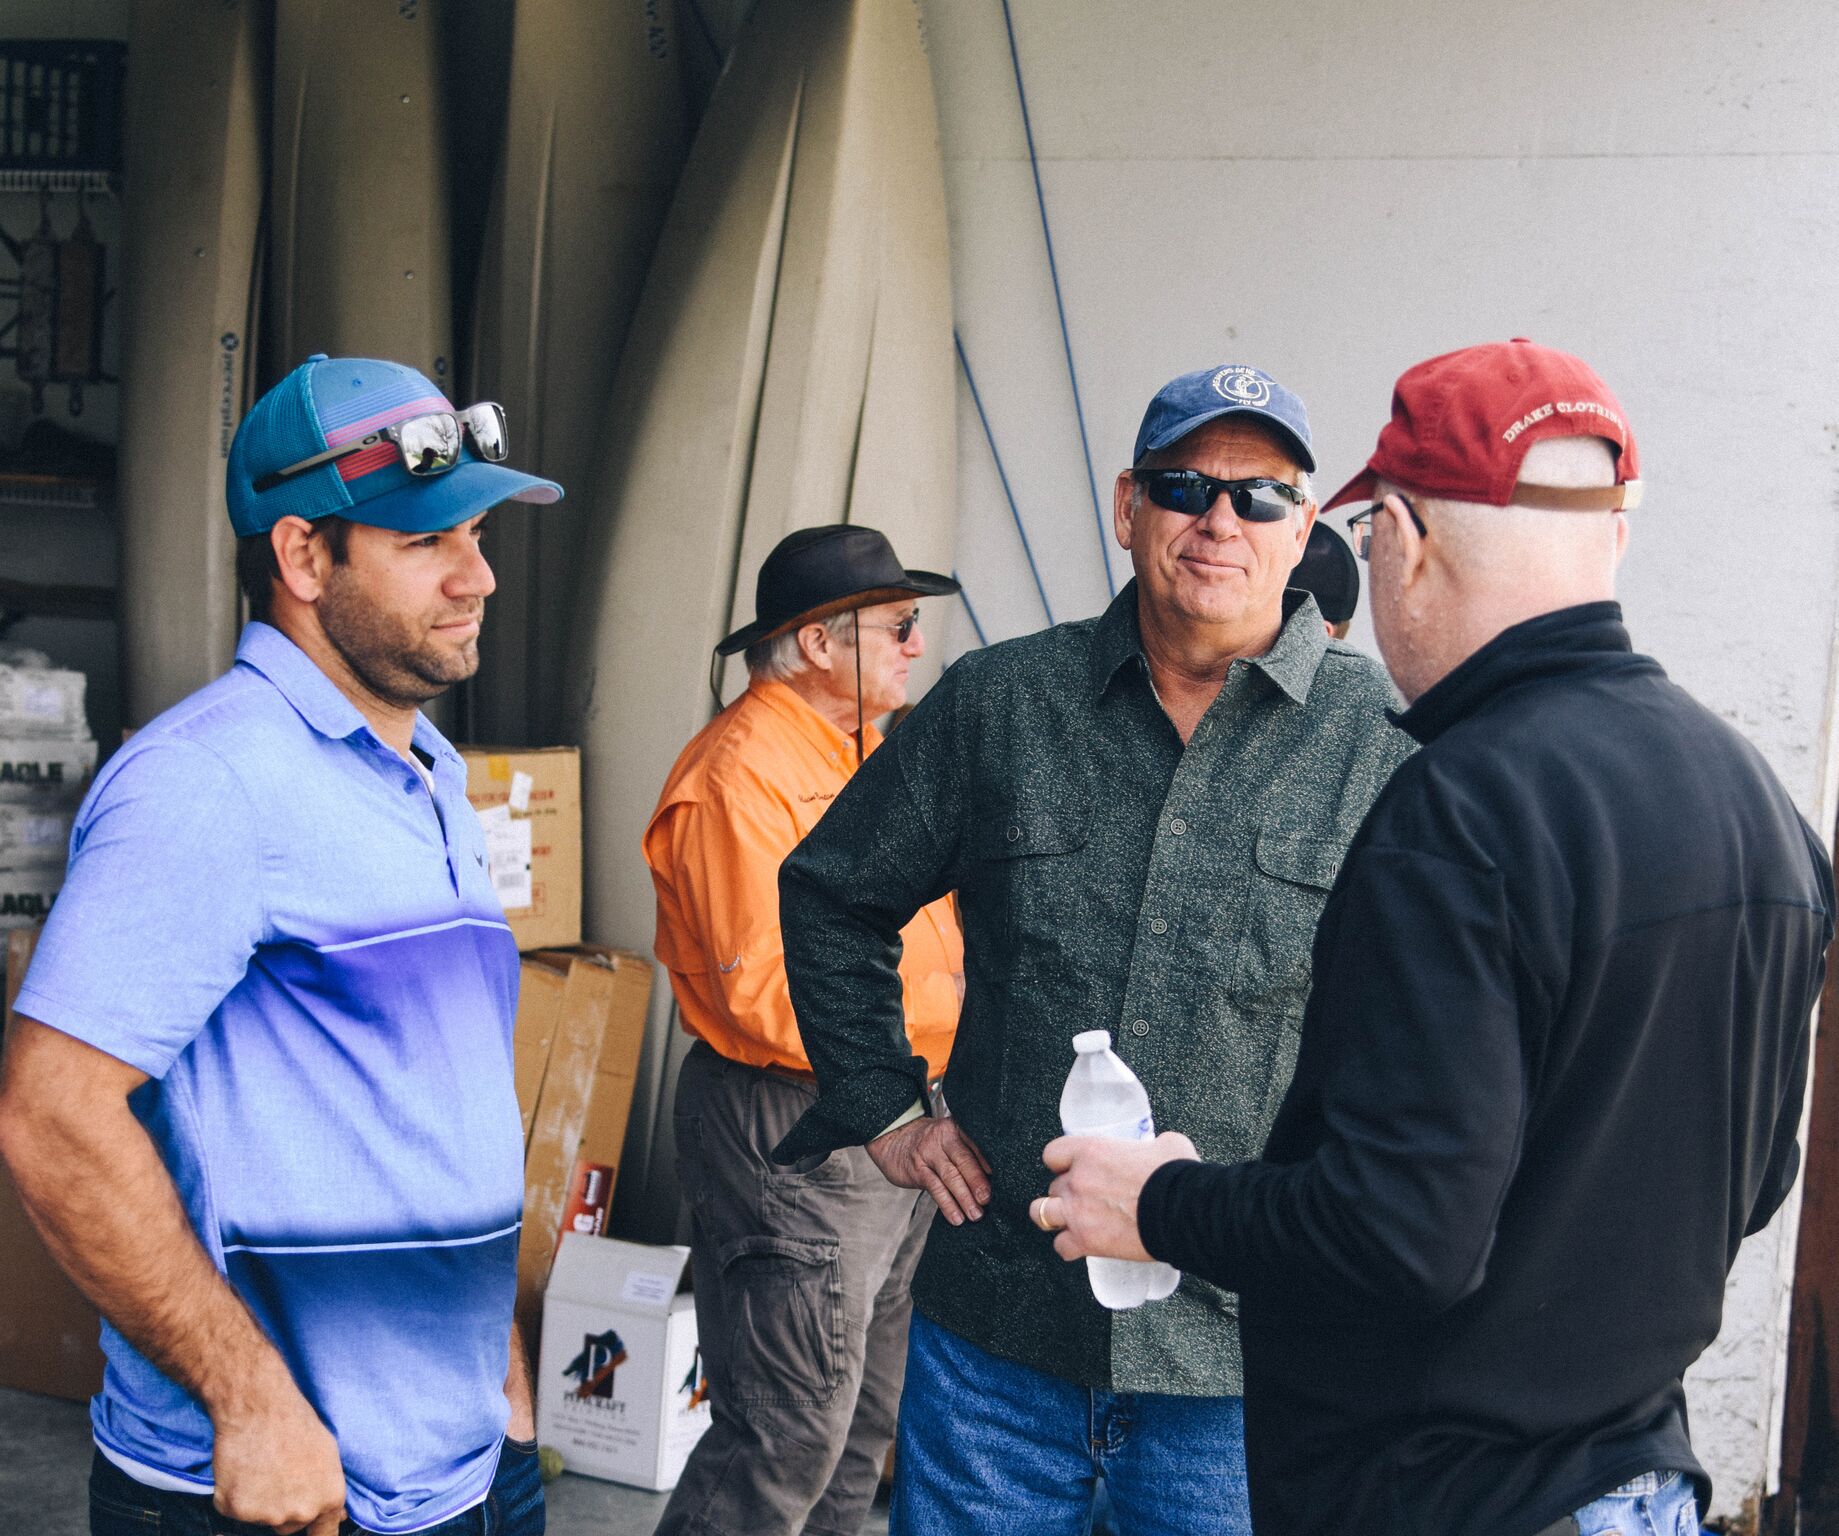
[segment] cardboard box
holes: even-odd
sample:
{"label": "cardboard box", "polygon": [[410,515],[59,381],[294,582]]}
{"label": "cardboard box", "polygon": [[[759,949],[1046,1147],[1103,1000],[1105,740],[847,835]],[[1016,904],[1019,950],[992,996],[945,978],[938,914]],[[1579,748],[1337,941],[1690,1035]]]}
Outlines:
{"label": "cardboard box", "polygon": [[12,804],[0,800],[0,868],[64,866],[76,808],[72,805]]}
{"label": "cardboard box", "polygon": [[652,1247],[572,1233],[563,1238],[547,1291],[537,1387],[538,1438],[561,1452],[566,1470],[660,1491],[675,1487],[691,1450],[711,1422],[687,1271],[688,1247]]}
{"label": "cardboard box", "polygon": [[569,966],[535,956],[525,956],[520,969],[520,993],[514,1029],[514,1078],[526,1150],[561,1013]]}
{"label": "cardboard box", "polygon": [[20,869],[0,867],[0,931],[15,930],[43,923],[65,879],[65,867],[61,862],[54,865]]}
{"label": "cardboard box", "polygon": [[93,739],[44,740],[32,738],[0,737],[0,801],[46,805],[74,804],[80,798],[97,763],[97,745]]}
{"label": "cardboard box", "polygon": [[23,737],[34,736],[80,738],[89,734],[85,711],[86,678],[82,672],[54,668],[0,663],[0,735]]}
{"label": "cardboard box", "polygon": [[652,964],[644,955],[585,943],[571,952],[613,972],[607,1027],[589,1095],[588,1108],[583,1127],[578,1159],[618,1170],[636,1085],[637,1066],[646,1031],[652,980]]}
{"label": "cardboard box", "polygon": [[464,747],[459,750],[468,767],[467,794],[486,829],[489,867],[520,951],[577,944],[581,937],[582,839],[579,750],[570,747],[524,750]]}
{"label": "cardboard box", "polygon": [[[616,1177],[634,1090],[639,1051],[643,1041],[652,969],[643,957],[594,945],[571,951],[542,952],[532,958],[548,968],[565,970],[561,996],[526,1147],[524,1212],[518,1259],[517,1311],[527,1338],[538,1336],[543,1296],[578,1163],[608,1166]],[[541,1028],[541,1004],[528,1015],[533,1032]],[[528,1055],[533,1058],[540,1046],[532,1039]]]}
{"label": "cardboard box", "polygon": [[[0,1255],[4,1255],[5,1286],[0,1286],[0,1386],[80,1401],[88,1399],[100,1389],[104,1363],[99,1344],[100,1317],[46,1251],[4,1169],[0,1167]],[[17,929],[7,935],[4,1027],[9,1033],[15,1022],[13,1007],[39,933],[35,927]]]}

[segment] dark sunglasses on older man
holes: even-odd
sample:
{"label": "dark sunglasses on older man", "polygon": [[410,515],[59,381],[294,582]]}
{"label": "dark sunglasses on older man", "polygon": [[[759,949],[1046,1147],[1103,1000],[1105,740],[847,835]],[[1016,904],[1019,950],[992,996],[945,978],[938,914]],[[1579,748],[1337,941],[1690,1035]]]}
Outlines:
{"label": "dark sunglasses on older man", "polygon": [[1195,517],[1206,514],[1220,495],[1227,494],[1234,514],[1243,521],[1262,523],[1280,522],[1307,499],[1300,487],[1269,478],[1222,480],[1191,469],[1132,469],[1132,475],[1153,503],[1168,510]]}
{"label": "dark sunglasses on older man", "polygon": [[883,624],[862,622],[858,617],[856,621],[858,628],[882,630],[894,635],[896,645],[903,646],[908,643],[919,622],[919,615],[916,611],[907,614],[895,624]]}
{"label": "dark sunglasses on older man", "polygon": [[253,488],[258,493],[268,491],[303,473],[387,442],[394,443],[404,468],[415,477],[433,476],[450,470],[460,461],[463,437],[470,437],[480,458],[490,462],[502,462],[508,454],[508,432],[504,408],[495,402],[480,402],[455,412],[438,411],[412,417],[285,467],[257,479]]}

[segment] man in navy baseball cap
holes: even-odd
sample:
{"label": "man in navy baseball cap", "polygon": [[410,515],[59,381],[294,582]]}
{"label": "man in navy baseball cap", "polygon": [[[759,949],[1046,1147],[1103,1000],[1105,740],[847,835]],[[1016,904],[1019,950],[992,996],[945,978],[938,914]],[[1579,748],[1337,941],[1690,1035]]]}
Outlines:
{"label": "man in navy baseball cap", "polygon": [[[251,614],[231,670],[143,727],[105,766],[78,816],[67,880],[26,978],[0,1084],[0,1149],[32,1214],[106,1319],[107,1382],[94,1404],[93,1529],[259,1527],[333,1536],[343,1520],[381,1534],[429,1530],[489,1504],[502,1536],[536,1536],[544,1519],[529,1379],[512,1318],[522,1197],[522,1136],[509,1062],[520,962],[487,868],[483,829],[465,798],[466,766],[418,707],[478,667],[477,635],[494,578],[478,547],[485,513],[503,499],[554,502],[560,487],[507,469],[504,412],[488,402],[458,410],[420,373],[385,361],[314,357],[256,402],[231,445],[228,497]],[[438,1327],[404,1298],[439,1297]]]}
{"label": "man in navy baseball cap", "polygon": [[[1295,1058],[1311,941],[1337,867],[1365,812],[1410,745],[1386,718],[1392,691],[1376,662],[1329,640],[1314,599],[1289,585],[1314,520],[1308,417],[1297,398],[1260,369],[1230,364],[1182,376],[1157,392],[1114,490],[1114,531],[1135,572],[1104,613],[974,653],[951,667],[779,867],[778,911],[787,979],[819,1095],[774,1151],[781,1182],[830,1152],[859,1145],[891,1184],[927,1190],[939,1206],[915,1280],[895,1470],[897,1524],[918,1531],[976,1530],[1087,1530],[1101,1470],[1119,1528],[1182,1536],[1249,1536],[1236,1306],[1225,1292],[1189,1284],[1136,1310],[1111,1311],[1079,1274],[1056,1273],[1047,1238],[1015,1220],[1045,1192],[1039,1153],[1055,1126],[1071,1031],[1107,1028],[1159,1115],[1206,1147],[1261,1147]],[[966,992],[945,1089],[952,1115],[927,1114],[924,1069],[891,1025],[906,1016],[899,933],[937,890],[957,890],[964,922]],[[1117,1445],[1092,1431],[1094,1402],[1129,1402],[1130,1430]]]}

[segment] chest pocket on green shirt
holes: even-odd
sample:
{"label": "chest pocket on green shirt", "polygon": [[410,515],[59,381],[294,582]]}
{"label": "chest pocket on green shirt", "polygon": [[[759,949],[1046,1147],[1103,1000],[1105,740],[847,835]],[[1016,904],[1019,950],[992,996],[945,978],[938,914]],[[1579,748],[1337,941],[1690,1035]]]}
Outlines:
{"label": "chest pocket on green shirt", "polygon": [[1290,825],[1267,825],[1259,831],[1254,852],[1254,865],[1233,990],[1244,1007],[1263,1016],[1300,1016],[1307,998],[1315,930],[1345,850],[1345,840],[1301,831]]}
{"label": "chest pocket on green shirt", "polygon": [[974,923],[973,908],[997,930],[1012,975],[1068,975],[1085,960],[1074,942],[1091,931],[1091,916],[1080,870],[1090,831],[1090,811],[1082,796],[1069,796],[1065,801],[1035,800],[992,811],[974,823],[970,843],[973,891],[960,892],[967,905],[967,929]]}

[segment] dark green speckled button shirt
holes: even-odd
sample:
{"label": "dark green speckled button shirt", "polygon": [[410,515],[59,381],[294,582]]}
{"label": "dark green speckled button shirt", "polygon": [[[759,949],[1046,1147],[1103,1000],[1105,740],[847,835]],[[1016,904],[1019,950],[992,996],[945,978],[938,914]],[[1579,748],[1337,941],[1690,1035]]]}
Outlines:
{"label": "dark green speckled button shirt", "polygon": [[822,1093],[777,1152],[783,1162],[810,1159],[875,1136],[912,1103],[925,1071],[903,1038],[897,932],[925,903],[956,889],[965,927],[967,996],[944,1086],[950,1108],[992,1163],[993,1196],[982,1220],[959,1227],[936,1222],[914,1283],[915,1304],[931,1319],[992,1353],[1095,1389],[1237,1395],[1242,1386],[1234,1296],[1189,1276],[1171,1299],[1110,1315],[1092,1297],[1082,1264],[1062,1263],[1026,1211],[1049,1182],[1040,1151],[1059,1132],[1058,1100],[1079,1031],[1103,1027],[1147,1088],[1159,1128],[1185,1131],[1206,1159],[1230,1163],[1257,1156],[1294,1067],[1316,923],[1351,835],[1412,743],[1385,715],[1395,696],[1381,667],[1361,653],[1327,639],[1314,599],[1288,592],[1284,628],[1265,657],[1237,662],[1186,748],[1154,695],[1140,647],[1133,582],[1099,619],[1068,624],[962,657],[860,771],[780,871],[782,919],[793,1005]]}

